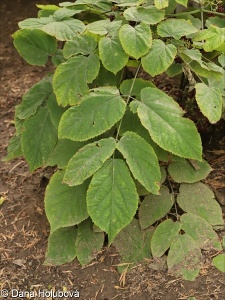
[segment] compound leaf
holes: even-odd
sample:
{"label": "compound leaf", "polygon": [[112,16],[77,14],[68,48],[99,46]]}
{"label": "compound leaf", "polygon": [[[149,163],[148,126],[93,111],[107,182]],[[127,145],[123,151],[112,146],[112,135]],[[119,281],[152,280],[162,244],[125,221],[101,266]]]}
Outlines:
{"label": "compound leaf", "polygon": [[59,65],[56,70],[53,79],[53,88],[56,95],[57,101],[59,105],[64,106],[70,105],[74,105],[80,102],[82,97],[89,92],[87,83],[91,83],[97,76],[99,72],[100,66],[99,59],[97,55],[92,53],[88,56],[81,55],[74,57],[72,57],[65,62]]}
{"label": "compound leaf", "polygon": [[95,258],[97,254],[101,249],[103,245],[104,241],[104,233],[102,232],[94,232],[93,229],[93,224],[89,217],[88,219],[84,221],[78,225],[78,232],[76,242],[76,246],[77,258],[78,260],[81,264],[83,266],[89,263]]}
{"label": "compound leaf", "polygon": [[80,184],[89,177],[94,174],[97,170],[101,168],[104,163],[113,153],[116,147],[116,142],[112,137],[107,139],[103,139],[90,144],[88,144],[81,148],[70,160],[67,166],[65,174],[63,181],[70,186],[78,185]]}
{"label": "compound leaf", "polygon": [[210,87],[203,83],[197,83],[195,87],[196,89],[196,100],[199,107],[204,116],[206,116],[210,123],[214,124],[215,123],[220,120],[222,113],[222,104],[223,106],[222,95],[219,89],[215,87]]}
{"label": "compound leaf", "polygon": [[17,31],[13,35],[14,41],[14,45],[18,52],[25,61],[32,65],[42,66],[46,64],[48,60],[49,55],[53,55],[57,49],[57,44],[55,39],[42,31],[38,29],[22,29]]}
{"label": "compound leaf", "polygon": [[110,244],[118,233],[126,226],[130,223],[138,207],[138,199],[139,199],[134,182],[124,161],[119,159],[109,159],[103,166],[103,167],[94,174],[87,193],[87,203],[88,211],[94,223],[108,234],[109,244]]}
{"label": "compound leaf", "polygon": [[31,171],[32,171],[41,166],[46,162],[50,155],[57,141],[57,131],[53,124],[52,124],[50,116],[47,108],[41,107],[36,114],[37,115],[32,116],[24,122],[24,130],[22,133],[21,146],[24,156],[28,163]]}
{"label": "compound leaf", "polygon": [[73,227],[67,227],[65,228],[60,228],[52,233],[50,235],[48,241],[48,247],[47,252],[44,263],[46,265],[59,265],[73,261],[76,256],[76,250],[75,243],[77,235],[77,229]]}
{"label": "compound leaf", "polygon": [[160,195],[147,195],[143,201],[142,201],[140,206],[139,209],[139,220],[141,228],[143,229],[147,228],[165,216],[169,212],[172,207],[174,203],[174,199],[172,194],[169,193],[169,191],[167,187],[162,187],[160,190]]}
{"label": "compound leaf", "polygon": [[179,205],[185,212],[189,212],[193,214],[197,215],[203,218],[212,225],[223,225],[224,223],[222,216],[222,212],[219,204],[214,198],[214,194],[207,185],[200,182],[190,184],[181,184],[180,188],[180,192],[177,198],[177,201]]}
{"label": "compound leaf", "polygon": [[152,76],[154,76],[162,73],[168,69],[169,67],[173,62],[176,55],[177,51],[175,46],[171,44],[166,45],[163,41],[159,40],[154,40],[153,43],[152,47],[148,53],[143,57],[142,58],[142,65],[145,71],[151,75]]}
{"label": "compound leaf", "polygon": [[86,194],[88,186],[88,183],[86,182],[79,186],[74,187],[70,187],[67,185],[62,183],[64,172],[62,171],[57,171],[51,178],[46,190],[45,197],[45,209],[48,220],[50,224],[51,229],[51,233],[58,229],[62,227],[66,227],[71,226],[78,224],[84,220],[88,218],[86,203]]}
{"label": "compound leaf", "polygon": [[117,144],[117,149],[121,152],[125,159],[135,179],[136,179],[150,192],[154,194],[159,194],[160,182],[161,174],[157,156],[154,151],[150,144],[149,144],[142,138],[134,132],[126,132]]}
{"label": "compound leaf", "polygon": [[182,157],[195,159],[198,160],[202,160],[202,149],[200,136],[193,122],[192,121],[181,117],[183,115],[183,111],[174,100],[163,92],[155,88],[146,88],[141,90],[141,98],[142,102],[135,102],[138,104],[137,113],[143,126],[148,130],[151,137],[155,143],[165,150]]}
{"label": "compound leaf", "polygon": [[193,26],[191,22],[189,20],[179,19],[168,19],[164,21],[163,21],[158,25],[157,30],[158,35],[162,37],[172,37],[177,40],[178,40],[183,36],[189,35],[190,34],[195,33],[199,30],[197,28]]}
{"label": "compound leaf", "polygon": [[151,48],[152,42],[152,36],[151,31],[148,25],[143,23],[140,24],[134,27],[128,24],[124,24],[121,28],[119,32],[119,35],[120,41],[125,52],[136,59],[138,59],[142,56],[146,54],[149,49]]}
{"label": "compound leaf", "polygon": [[69,108],[63,115],[60,122],[59,127],[59,134],[60,138],[68,138],[72,140],[81,141],[87,140],[103,133],[109,129],[120,120],[125,112],[125,104],[124,100],[120,96],[118,90],[115,88],[108,88],[106,89],[102,88],[91,93],[78,105],[74,107]]}
{"label": "compound leaf", "polygon": [[181,224],[178,222],[174,222],[170,219],[168,219],[164,221],[159,225],[158,225],[155,231],[151,240],[151,245],[152,255],[155,257],[161,257],[168,249],[173,244],[174,240],[178,235],[181,228]]}
{"label": "compound leaf", "polygon": [[115,74],[125,66],[128,61],[129,57],[123,49],[122,47],[118,36],[111,38],[108,35],[107,37],[103,37],[99,42],[99,55],[103,65],[105,68]]}
{"label": "compound leaf", "polygon": [[171,245],[167,260],[168,269],[170,273],[176,276],[182,275],[185,280],[193,281],[199,273],[200,269],[202,256],[201,251],[198,245],[193,238],[186,234],[182,235],[178,235]]}

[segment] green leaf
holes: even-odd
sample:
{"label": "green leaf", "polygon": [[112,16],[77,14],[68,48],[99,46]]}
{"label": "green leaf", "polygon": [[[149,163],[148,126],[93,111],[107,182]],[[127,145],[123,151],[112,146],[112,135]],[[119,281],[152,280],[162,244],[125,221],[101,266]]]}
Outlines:
{"label": "green leaf", "polygon": [[200,41],[205,40],[205,42],[203,46],[204,51],[209,52],[211,52],[222,46],[222,48],[224,48],[225,36],[225,28],[220,28],[216,26],[212,25],[209,25],[211,26],[207,29],[200,31],[193,37],[193,41]]}
{"label": "green leaf", "polygon": [[101,87],[108,86],[113,86],[118,87],[121,81],[122,75],[123,70],[118,72],[116,75],[104,68],[102,64],[101,64],[99,73],[96,79],[90,84],[89,85],[90,88],[95,88],[101,86]]}
{"label": "green leaf", "polygon": [[87,182],[79,186],[74,187],[70,187],[67,185],[62,183],[64,172],[62,171],[57,171],[52,177],[46,189],[45,198],[45,207],[46,215],[50,224],[51,229],[51,233],[58,229],[62,227],[66,227],[75,225],[80,223],[84,220],[88,218],[86,203],[86,194],[88,186]]}
{"label": "green leaf", "polygon": [[148,228],[150,226],[165,216],[169,212],[172,207],[174,203],[174,199],[173,195],[169,193],[169,191],[167,187],[162,187],[160,190],[160,195],[156,196],[157,195],[147,195],[141,203],[139,210],[139,221],[142,229]]}
{"label": "green leaf", "polygon": [[191,120],[180,117],[183,115],[183,111],[173,99],[161,91],[155,88],[146,88],[141,91],[141,96],[142,102],[138,102],[137,112],[143,126],[148,130],[150,135],[155,143],[165,150],[182,157],[195,159],[198,160],[202,160],[201,155],[202,149],[200,136],[194,124]]}
{"label": "green leaf", "polygon": [[24,95],[22,99],[22,101],[16,108],[16,116],[21,119],[26,119],[35,114],[37,110],[37,109],[43,102],[47,100],[49,96],[52,92],[52,86],[49,80],[49,78],[45,78],[39,82],[31,87]]}
{"label": "green leaf", "polygon": [[99,44],[99,55],[103,65],[106,69],[114,73],[115,74],[125,66],[128,61],[129,57],[125,52],[122,47],[118,36],[112,38],[108,36],[100,39]]}
{"label": "green leaf", "polygon": [[206,116],[210,123],[214,124],[220,120],[222,113],[222,106],[223,102],[222,99],[222,95],[217,87],[210,87],[203,83],[197,83],[195,87],[196,89],[196,100],[199,107],[204,116]]}
{"label": "green leaf", "polygon": [[181,276],[186,280],[193,281],[197,276],[200,270],[202,256],[201,251],[197,243],[188,235],[184,234],[185,235],[178,235],[175,241],[171,245],[167,260],[168,269],[170,273],[176,276]]}
{"label": "green leaf", "polygon": [[183,6],[187,7],[188,1],[189,0],[177,0],[175,1]]}
{"label": "green leaf", "polygon": [[97,42],[96,41],[92,36],[86,35],[78,35],[74,37],[74,39],[69,41],[65,43],[65,45],[63,49],[63,53],[64,57],[68,59],[69,58],[72,56],[78,55],[79,54],[86,55],[90,54],[94,52],[97,46]]}
{"label": "green leaf", "polygon": [[59,129],[59,138],[68,138],[72,140],[81,141],[87,140],[103,133],[109,129],[121,119],[125,111],[125,104],[124,100],[120,96],[118,90],[114,88],[110,88],[106,89],[103,88],[91,93],[77,106],[69,108],[63,115],[60,122]]}
{"label": "green leaf", "polygon": [[169,0],[154,0],[155,7],[158,9],[162,9],[168,7],[169,3]]}
{"label": "green leaf", "polygon": [[94,223],[108,234],[110,244],[118,233],[126,226],[130,223],[138,207],[138,199],[139,199],[134,182],[124,161],[119,159],[109,159],[103,166],[103,167],[94,174],[87,193],[87,203],[88,211]]}
{"label": "green leaf", "polygon": [[59,139],[56,145],[46,163],[46,165],[50,166],[54,166],[56,165],[59,167],[57,168],[62,168],[66,167],[69,161],[76,151],[77,151],[85,144],[82,142],[76,142],[66,139]]}
{"label": "green leaf", "polygon": [[213,258],[213,263],[216,268],[222,272],[225,273],[225,254],[221,254],[217,255],[217,256]]}
{"label": "green leaf", "polygon": [[122,84],[120,86],[120,92],[124,95],[128,95],[137,96],[137,99],[140,94],[141,90],[146,87],[155,87],[155,86],[151,81],[142,79],[143,78],[137,78],[135,79],[131,79],[123,80]]}
{"label": "green leaf", "polygon": [[86,145],[77,152],[70,160],[67,166],[65,174],[63,181],[70,186],[79,185],[85,180],[92,175],[98,170],[99,170],[108,158],[114,153],[116,146],[116,141],[112,138],[103,139],[90,144]]}
{"label": "green leaf", "polygon": [[180,192],[177,198],[177,201],[179,205],[185,212],[189,212],[199,216],[203,218],[208,222],[213,225],[223,225],[224,223],[222,216],[222,212],[219,204],[214,198],[214,194],[207,185],[200,182],[190,184],[181,184],[180,188]]}
{"label": "green leaf", "polygon": [[49,17],[33,18],[29,18],[19,22],[18,24],[19,28],[24,29],[42,29],[43,26],[49,23],[53,22],[53,20],[54,20],[52,16],[47,16]]}
{"label": "green leaf", "polygon": [[[53,79],[53,88],[56,95],[58,104],[64,107],[68,105],[74,105],[80,102],[82,97],[83,96],[88,93],[88,87],[87,83],[92,82],[97,76],[100,68],[99,57],[95,54],[91,54],[88,56],[84,56],[80,55],[69,59],[66,62],[59,65],[56,70]],[[74,72],[74,70],[79,70],[79,72]]]}
{"label": "green leaf", "polygon": [[5,156],[2,160],[7,162],[8,161],[12,159],[16,158],[23,155],[23,153],[21,149],[21,135],[14,135],[10,140],[7,149],[7,156]]}
{"label": "green leaf", "polygon": [[110,23],[111,23],[109,19],[105,20],[101,20],[94,22],[91,23],[86,26],[86,28],[89,32],[100,35],[106,35],[108,32],[108,27]]}
{"label": "green leaf", "polygon": [[117,144],[117,149],[121,152],[125,159],[135,179],[136,179],[150,192],[154,194],[158,194],[160,186],[159,181],[160,183],[161,174],[158,162],[158,159],[153,149],[150,144],[149,144],[142,138],[138,135],[133,132],[126,132]]}
{"label": "green leaf", "polygon": [[57,131],[51,121],[49,113],[47,109],[42,107],[38,110],[37,114],[31,117],[24,122],[24,131],[22,132],[21,145],[24,156],[27,161],[29,165],[30,171],[34,171],[37,168],[41,166],[46,162],[52,151],[57,141]]}
{"label": "green leaf", "polygon": [[76,250],[75,243],[77,235],[77,229],[73,227],[68,227],[66,228],[60,228],[52,233],[50,235],[48,241],[48,247],[47,252],[44,263],[46,265],[59,265],[73,261],[76,256]]}
{"label": "green leaf", "polygon": [[195,33],[199,30],[197,28],[193,26],[191,22],[183,19],[168,19],[164,21],[163,21],[158,25],[157,30],[158,35],[162,37],[173,37],[174,39],[179,40],[182,36],[186,36],[193,33]]}
{"label": "green leaf", "polygon": [[57,50],[51,58],[52,62],[54,65],[56,67],[62,63],[66,61],[66,59],[64,58],[62,49],[57,49]]}
{"label": "green leaf", "polygon": [[32,65],[42,66],[46,64],[48,59],[49,55],[53,55],[57,49],[57,45],[56,40],[45,33],[38,29],[23,29],[16,31],[13,35],[14,41],[14,45],[17,50],[23,59],[27,62]]}
{"label": "green leaf", "polygon": [[134,27],[128,24],[124,24],[121,28],[119,32],[119,35],[120,41],[125,52],[136,59],[138,59],[142,56],[146,54],[149,49],[151,48],[152,42],[152,36],[151,31],[148,25],[143,23],[140,24]]}
{"label": "green leaf", "polygon": [[56,10],[53,16],[55,20],[59,21],[64,19],[65,18],[71,17],[75,15],[77,12],[76,10],[70,9],[63,7],[64,8],[60,8]]}
{"label": "green leaf", "polygon": [[181,228],[181,224],[178,222],[174,222],[170,219],[168,219],[164,221],[159,225],[158,225],[153,235],[151,242],[151,247],[152,255],[155,257],[161,257],[171,246],[172,243],[173,245],[174,240],[178,235]]}
{"label": "green leaf", "polygon": [[84,23],[79,20],[71,18],[67,18],[61,21],[55,21],[47,24],[42,27],[42,31],[43,31],[49,35],[55,37],[57,40],[62,41],[66,41],[71,40],[77,35],[83,33],[86,27],[85,27]]}
{"label": "green leaf", "polygon": [[196,161],[194,161],[194,165],[193,166],[192,161],[189,161],[185,159],[180,159],[179,161],[175,161],[170,164],[168,170],[169,173],[173,180],[179,183],[193,183],[201,180],[206,178],[212,170],[210,166],[207,162],[203,160],[202,162]]}
{"label": "green leaf", "polygon": [[213,249],[222,250],[222,247],[218,236],[215,232],[212,227],[206,220],[201,217],[198,216],[191,213],[186,213],[181,216],[180,221],[182,225],[182,229],[186,232],[185,233],[192,237],[201,249],[206,250],[211,250]]}
{"label": "green leaf", "polygon": [[154,40],[153,43],[152,47],[148,53],[141,59],[142,65],[145,71],[154,77],[155,76],[162,73],[168,69],[168,68],[173,62],[176,55],[177,51],[175,46],[171,44],[166,45],[163,41],[159,40]]}
{"label": "green leaf", "polygon": [[93,224],[91,220],[89,218],[78,225],[78,233],[76,241],[76,245],[77,257],[78,260],[81,264],[83,266],[88,264],[95,258],[102,247],[104,242],[104,233],[102,232],[97,232],[97,233],[93,231]]}
{"label": "green leaf", "polygon": [[145,23],[149,25],[153,25],[158,23],[163,20],[165,15],[165,12],[166,11],[157,9],[155,6],[150,6],[146,7],[138,7],[140,8],[133,7],[129,8],[124,11],[123,15],[126,20],[131,21],[141,22]]}
{"label": "green leaf", "polygon": [[142,231],[139,224],[137,219],[133,219],[129,225],[127,226],[118,234],[113,242],[113,246],[117,249],[122,258],[122,262],[132,264],[136,263],[141,262],[145,259],[149,259],[151,256],[149,245],[151,237],[153,233],[153,229],[152,228],[147,231]]}
{"label": "green leaf", "polygon": [[169,77],[173,77],[183,72],[182,65],[180,64],[174,63],[173,62],[167,70],[166,69],[166,73]]}
{"label": "green leaf", "polygon": [[218,56],[218,61],[220,65],[224,68],[225,66],[225,53],[223,53]]}
{"label": "green leaf", "polygon": [[62,116],[62,115],[66,110],[66,109],[58,105],[56,98],[54,93],[51,93],[47,100],[47,104],[46,107],[47,107],[50,114],[50,117],[52,122],[56,129],[58,129],[59,122]]}

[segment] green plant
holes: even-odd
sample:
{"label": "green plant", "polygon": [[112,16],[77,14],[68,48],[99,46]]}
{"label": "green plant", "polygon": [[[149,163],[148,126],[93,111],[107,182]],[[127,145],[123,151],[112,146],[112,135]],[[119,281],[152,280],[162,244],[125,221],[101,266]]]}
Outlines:
{"label": "green plant", "polygon": [[[77,258],[82,265],[88,264],[102,247],[107,234],[109,244],[115,245],[123,258],[121,270],[145,258],[160,257],[169,249],[167,264],[171,273],[192,281],[197,276],[201,265],[201,249],[223,249],[214,228],[224,225],[221,210],[211,190],[200,181],[208,175],[212,168],[202,158],[201,139],[194,122],[184,116],[185,112],[173,98],[154,85],[154,78],[166,72],[169,77],[179,76],[183,73],[187,77],[189,93],[195,89],[197,106],[210,123],[219,122],[223,111],[224,42],[223,14],[215,12],[216,17],[207,17],[209,3],[200,2],[198,10],[190,8],[179,14],[173,13],[179,3],[187,7],[187,0],[103,1],[79,0],[75,2],[64,2],[57,5],[39,5],[38,18],[27,19],[19,23],[20,29],[13,36],[15,46],[21,56],[31,65],[44,66],[50,58],[55,67],[54,71],[32,87],[23,97],[22,103],[16,107],[15,116],[16,133],[9,143],[7,160],[23,155],[32,171],[42,166],[58,166],[47,187],[45,197],[45,211],[51,227],[45,264],[62,264]],[[140,77],[143,70],[148,74],[148,80]]]}

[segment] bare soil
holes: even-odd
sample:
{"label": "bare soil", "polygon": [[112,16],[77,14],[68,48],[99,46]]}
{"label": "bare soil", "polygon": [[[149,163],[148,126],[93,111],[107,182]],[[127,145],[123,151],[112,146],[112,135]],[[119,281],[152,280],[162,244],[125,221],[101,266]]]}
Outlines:
{"label": "bare soil", "polygon": [[[156,265],[150,260],[144,264],[140,264],[124,277],[120,278],[115,265],[120,262],[120,257],[113,247],[105,248],[90,265],[82,268],[76,260],[71,263],[56,267],[43,265],[49,231],[49,225],[45,215],[43,201],[45,189],[48,179],[48,169],[39,169],[31,174],[27,165],[23,159],[16,159],[6,163],[0,162],[0,199],[4,201],[0,208],[0,289],[27,291],[39,290],[64,290],[73,291],[78,290],[80,294],[80,299],[89,300],[135,299],[144,300],[168,300],[189,299],[192,295],[198,300],[225,300],[225,276],[211,265],[211,259],[216,253],[207,252],[204,256],[204,265],[197,279],[193,282],[184,281],[180,278],[171,277],[164,269]],[[0,77],[1,81],[0,98],[0,158],[5,157],[9,139],[15,131],[13,119],[15,105],[20,103],[22,95],[35,83],[39,81],[50,69],[50,67],[43,68],[30,66],[20,58],[13,46],[13,42],[10,35],[18,29],[17,22],[29,17],[35,17],[37,13],[36,3],[45,5],[47,1],[20,0],[8,1],[1,0],[0,7],[0,26],[1,32],[0,39]],[[204,139],[205,143],[205,157],[213,167],[213,171],[206,181],[215,192],[224,212],[225,204],[225,154],[224,125],[212,129]],[[56,0],[48,1],[52,4],[59,4]],[[11,295],[5,299],[12,299]],[[23,299],[19,295],[17,299]],[[225,234],[221,231],[220,236]],[[54,299],[50,297],[45,299]]]}

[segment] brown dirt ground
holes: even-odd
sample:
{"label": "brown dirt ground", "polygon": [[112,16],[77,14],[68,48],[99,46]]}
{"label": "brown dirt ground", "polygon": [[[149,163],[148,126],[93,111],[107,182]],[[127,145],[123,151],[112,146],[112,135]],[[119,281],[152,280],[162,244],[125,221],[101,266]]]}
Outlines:
{"label": "brown dirt ground", "polygon": [[[49,225],[44,212],[43,200],[46,183],[46,172],[49,170],[39,169],[31,175],[24,159],[16,159],[6,164],[1,161],[0,168],[0,196],[6,200],[0,207],[0,289],[18,289],[22,291],[28,291],[40,289],[52,290],[79,290],[81,299],[88,300],[136,299],[143,300],[170,300],[187,299],[193,295],[198,300],[225,299],[225,276],[211,265],[211,258],[217,253],[206,253],[204,266],[195,282],[186,282],[178,278],[171,277],[164,271],[158,271],[151,268],[150,261],[146,264],[141,264],[132,270],[125,278],[125,286],[120,285],[121,281],[115,266],[121,259],[113,247],[103,250],[89,266],[82,268],[77,261],[57,267],[43,266],[44,256],[46,251]],[[48,72],[49,68],[41,68],[29,66],[19,56],[13,47],[11,35],[17,28],[17,23],[26,18],[36,16],[37,10],[34,3],[44,4],[48,2],[43,0],[38,1],[24,0],[5,1],[1,0],[0,6],[1,10],[0,25],[1,31],[0,58],[1,62],[0,117],[0,157],[5,156],[8,142],[15,130],[13,124],[14,106],[21,101],[21,97],[28,88],[38,81]],[[224,139],[216,139],[215,130],[207,140],[211,150],[204,153],[214,169],[208,178],[207,183],[216,191],[222,205],[224,204],[225,186],[225,146]],[[50,0],[51,5],[60,1]]]}

